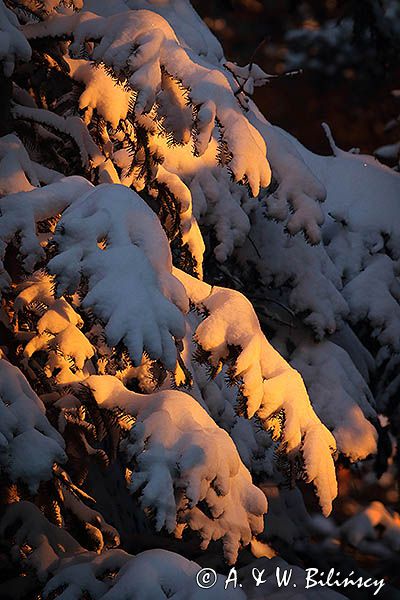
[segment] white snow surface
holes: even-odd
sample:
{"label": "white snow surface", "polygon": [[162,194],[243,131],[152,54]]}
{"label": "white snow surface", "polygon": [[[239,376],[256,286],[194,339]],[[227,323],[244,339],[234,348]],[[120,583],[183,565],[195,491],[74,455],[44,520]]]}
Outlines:
{"label": "white snow surface", "polygon": [[102,64],[97,66],[86,60],[64,57],[70,68],[70,74],[73,79],[84,84],[84,90],[81,95],[79,101],[79,108],[85,112],[84,117],[84,121],[86,124],[90,123],[94,110],[107,121],[109,122],[114,129],[118,126],[120,119],[124,120],[127,115],[132,94],[125,90],[125,88],[115,82],[107,74]]}
{"label": "white snow surface", "polygon": [[20,26],[17,18],[13,12],[5,6],[3,0],[0,0],[0,62],[5,76],[10,77],[14,70],[16,60],[29,61],[31,57],[31,48],[24,35],[20,30]]}
{"label": "white snow surface", "polygon": [[144,349],[154,359],[161,358],[170,370],[174,367],[176,360],[176,350],[173,338],[182,338],[185,330],[182,312],[188,310],[188,301],[182,285],[171,273],[172,261],[168,242],[157,217],[141,198],[133,191],[121,185],[111,184],[101,184],[64,212],[58,224],[54,238],[58,245],[59,254],[48,263],[49,271],[56,276],[58,294],[75,291],[79,285],[81,273],[88,278],[88,290],[82,302],[83,308],[90,308],[104,323],[108,342],[112,346],[124,341],[135,364],[139,366]]}
{"label": "white snow surface", "polygon": [[[201,589],[196,582],[196,576],[201,568],[198,564],[170,551],[156,549],[142,552],[133,556],[121,550],[110,550],[97,557],[94,553],[87,553],[87,556],[70,561],[64,560],[52,579],[45,585],[44,598],[59,589],[58,597],[68,600],[80,598],[82,593],[89,592],[93,600],[161,600],[170,597],[180,600],[200,600],[205,597],[209,600],[218,600],[225,591],[224,586],[225,578],[218,574],[215,586],[207,590]],[[229,597],[235,600],[246,600],[246,595],[239,588],[230,592]],[[109,571],[117,572],[116,578],[111,579],[103,577]]]}
{"label": "white snow surface", "polygon": [[0,138],[0,196],[25,191],[29,191],[39,184],[38,178],[32,163],[26,150],[18,137],[14,134],[9,134]]}
{"label": "white snow surface", "polygon": [[83,380],[92,372],[86,363],[95,354],[95,349],[81,330],[84,321],[64,298],[55,299],[53,294],[54,282],[52,278],[40,270],[24,281],[18,288],[18,294],[14,302],[15,312],[17,318],[27,308],[35,313],[35,306],[40,306],[36,310],[38,319],[35,332],[26,344],[23,353],[23,362],[27,367],[30,358],[39,350],[44,350],[47,354],[47,361],[43,368],[45,375],[50,378],[56,373],[54,380],[61,385],[66,385]]}
{"label": "white snow surface", "polygon": [[390,513],[386,507],[379,501],[374,501],[363,510],[350,518],[343,523],[340,528],[340,534],[346,541],[363,552],[375,554],[380,551],[379,545],[385,546],[393,552],[398,553],[400,549],[400,517],[398,513]]}
{"label": "white snow surface", "polygon": [[41,481],[46,481],[52,478],[52,467],[55,462],[62,463],[66,461],[63,438],[51,425],[46,417],[44,405],[33,390],[20,370],[4,359],[0,359],[0,468],[14,481],[20,480],[26,483],[32,493],[36,493]]}
{"label": "white snow surface", "polygon": [[291,363],[303,376],[313,407],[322,421],[332,432],[335,438],[338,450],[353,461],[363,459],[377,451],[377,431],[369,420],[377,420],[377,415],[373,407],[374,403],[371,393],[364,379],[356,368],[344,349],[328,340],[324,340],[319,343],[307,342],[299,343],[291,357]]}
{"label": "white snow surface", "polygon": [[215,366],[229,357],[229,346],[240,347],[240,353],[234,365],[235,375],[243,381],[242,391],[247,401],[247,413],[250,418],[256,413],[268,429],[270,419],[282,410],[285,414],[285,424],[282,437],[282,446],[290,453],[302,452],[308,481],[314,483],[324,514],[329,514],[337,491],[336,480],[332,454],[336,448],[335,439],[318,418],[311,405],[302,378],[266,340],[251,304],[243,295],[236,291],[209,285],[195,279],[175,268],[174,273],[182,281],[191,300],[204,306],[208,314],[195,331],[195,339],[202,348],[211,354],[210,362]]}
{"label": "white snow surface", "polygon": [[57,215],[92,186],[85,178],[77,176],[63,178],[58,182],[50,184],[41,188],[36,188],[30,191],[11,194],[0,199],[0,289],[7,288],[10,283],[10,277],[3,265],[6,248],[18,232],[21,239],[19,250],[24,259],[23,265],[27,271],[32,271],[36,263],[44,258],[44,252],[36,232],[36,223]]}
{"label": "white snow surface", "polygon": [[[249,544],[253,535],[261,532],[263,528],[263,515],[267,509],[266,499],[262,491],[252,484],[250,473],[242,463],[233,442],[228,434],[217,426],[213,420],[191,396],[179,391],[160,391],[146,396],[127,390],[119,380],[111,376],[91,376],[84,382],[91,390],[100,407],[109,408],[118,407],[135,417],[136,421],[125,444],[126,455],[133,472],[130,485],[132,493],[141,489],[141,502],[144,507],[152,507],[156,514],[156,526],[158,530],[165,526],[168,531],[182,532],[182,527],[186,526],[199,533],[202,540],[202,548],[206,550],[211,540],[222,539],[225,558],[230,563],[235,563],[240,546]],[[201,501],[207,504],[210,516],[201,510]]]}
{"label": "white snow surface", "polygon": [[[209,63],[201,56],[181,45],[173,29],[166,19],[152,11],[141,9],[122,12],[103,17],[87,11],[70,15],[58,15],[42,23],[28,25],[23,29],[29,40],[50,35],[72,35],[74,39],[70,52],[78,52],[83,42],[93,40],[99,42],[93,52],[93,60],[102,62],[113,69],[116,74],[124,76],[137,94],[134,113],[138,116],[151,110],[162,85],[162,68],[166,69],[167,73],[180,80],[189,91],[191,101],[197,108],[197,134],[195,144],[200,155],[207,149],[216,118],[220,124],[223,136],[232,155],[229,165],[237,181],[247,181],[253,193],[257,195],[261,187],[266,187],[270,180],[270,171],[266,156],[266,146],[263,138],[243,113],[232,91],[230,83],[223,69]],[[131,51],[136,44],[139,50]]]}

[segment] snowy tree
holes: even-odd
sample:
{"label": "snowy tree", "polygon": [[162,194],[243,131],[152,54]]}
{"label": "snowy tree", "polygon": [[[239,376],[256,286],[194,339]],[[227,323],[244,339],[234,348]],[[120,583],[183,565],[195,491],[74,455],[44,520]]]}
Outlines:
{"label": "snowy tree", "polygon": [[[399,436],[400,281],[399,175],[370,157],[340,150],[325,125],[333,156],[323,157],[311,153],[289,134],[268,122],[251,99],[254,89],[271,78],[255,64],[240,66],[226,60],[220,45],[186,0],[62,1],[0,0],[0,58],[5,94],[0,147],[0,261],[1,321],[0,398],[1,538],[4,543],[5,577],[0,592],[4,597],[77,598],[199,598],[196,575],[205,560],[224,573],[239,560],[244,587],[230,596],[251,599],[251,564],[270,570],[291,557],[284,545],[302,538],[303,567],[312,553],[307,537],[318,532],[321,547],[333,546],[336,539],[368,553],[377,526],[384,528],[382,545],[398,551],[398,513],[376,501],[340,526],[328,519],[337,493],[336,464],[368,464],[369,472],[396,478],[397,440]],[[225,581],[220,575],[206,597],[219,597]],[[285,590],[267,588],[272,598],[287,598]],[[321,591],[315,598],[339,598],[335,592]],[[312,514],[314,492],[323,516]]]}

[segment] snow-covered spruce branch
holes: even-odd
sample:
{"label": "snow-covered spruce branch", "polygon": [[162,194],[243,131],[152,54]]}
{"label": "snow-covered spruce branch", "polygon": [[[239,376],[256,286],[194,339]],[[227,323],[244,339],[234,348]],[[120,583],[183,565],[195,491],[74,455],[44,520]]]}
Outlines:
{"label": "snow-covered spruce branch", "polygon": [[28,560],[29,564],[37,572],[39,580],[45,581],[50,571],[58,564],[61,555],[78,555],[85,552],[84,548],[66,531],[49,522],[37,506],[27,501],[20,501],[10,505],[0,522],[0,532],[3,536],[8,530],[14,529],[13,540],[15,549],[20,548],[27,544],[32,548]]}
{"label": "snow-covered spruce branch", "polygon": [[0,138],[0,195],[3,196],[17,192],[28,191],[39,185],[39,180],[28,154],[25,148],[18,137],[14,134],[10,134]]}
{"label": "snow-covered spruce branch", "polygon": [[[171,297],[171,289],[178,293],[179,284],[171,274],[167,274],[170,270],[169,253],[157,220],[138,197],[123,187],[106,185],[94,190],[72,206],[60,220],[55,238],[61,253],[50,261],[49,269],[59,274],[59,294],[65,290],[72,292],[79,286],[81,272],[89,278],[89,284],[96,288],[96,278],[101,269],[90,270],[90,260],[101,262],[108,259],[113,245],[126,251],[125,242],[137,238],[137,243],[141,243],[152,263],[158,271],[159,285]],[[269,406],[263,399],[268,385],[269,374],[265,366],[266,341],[259,330],[260,342],[259,350],[261,366],[257,366],[257,361],[252,366],[246,358],[255,342],[256,338],[247,341],[236,336],[234,324],[232,324],[232,339],[226,337],[230,331],[229,323],[225,323],[222,333],[226,344],[221,346],[222,341],[216,343],[219,354],[210,358],[214,364],[229,355],[228,346],[238,346],[244,348],[235,366],[235,376],[239,378],[243,377],[243,393],[249,400],[248,413],[251,417],[255,412],[265,420],[268,426],[269,418],[282,410],[290,414],[289,405],[285,403],[300,393],[300,397],[307,398],[302,382],[296,383],[297,374],[282,361],[276,372],[277,380],[281,381],[284,388],[288,387],[287,400],[277,399]],[[311,410],[308,417],[299,412],[293,416],[295,427],[291,432],[289,420],[286,425],[283,441],[289,451],[298,451],[302,443],[307,465],[307,457],[313,456],[313,445],[304,443],[310,440],[312,436],[302,438],[306,433],[310,433],[313,425],[322,426]],[[138,228],[139,222],[135,218],[135,231],[130,231],[128,213],[138,211],[146,216],[143,228],[148,217],[157,237],[157,249],[165,245],[164,262],[160,262],[160,253],[155,259],[153,250],[154,244],[144,244],[143,237]],[[308,476],[314,480],[321,495],[325,495],[322,502],[325,511],[329,511],[330,503],[336,491],[330,474],[325,482],[319,483],[320,467],[313,466],[310,458],[308,464]],[[126,332],[122,331],[119,337],[110,338],[111,346],[124,339],[136,362],[140,361],[143,349],[148,349],[154,358],[163,357],[162,346],[151,346],[152,340],[148,341],[144,335],[144,345],[135,348]],[[238,311],[246,301],[238,293],[220,290],[221,302],[224,309],[233,302],[235,306],[233,311],[227,310],[227,314],[242,314]],[[206,321],[197,329],[196,336],[199,341],[201,331],[205,332],[202,337],[204,350],[210,351],[207,338],[213,326]],[[108,333],[107,320],[114,311],[108,308],[102,300],[98,314],[106,323],[106,334]],[[334,439],[326,437],[326,429],[325,434],[327,449],[326,463],[331,465],[330,448],[335,449]],[[253,332],[257,322],[253,314],[243,330]],[[204,286],[207,295],[210,287],[194,280],[189,287],[192,300],[195,286]],[[170,345],[169,366],[174,364],[176,353],[175,347]],[[113,280],[121,266],[121,262],[116,259],[113,263]],[[98,311],[96,301],[86,301],[86,306]],[[201,294],[197,301],[204,304],[207,309],[211,309]],[[181,295],[180,306],[185,309],[186,300]],[[134,341],[136,335],[143,339],[143,333],[136,334],[134,329],[132,333]],[[116,324],[123,323],[126,328],[126,319],[118,319]],[[71,250],[77,262],[73,262],[70,255]],[[108,212],[107,206],[112,207],[114,211]],[[118,204],[123,212],[115,210]],[[179,333],[178,337],[183,335],[183,328]],[[87,227],[82,226],[87,218]],[[80,255],[85,256],[83,264]],[[175,281],[172,288],[167,287]],[[75,243],[71,248],[72,238]],[[91,357],[89,352],[85,358]],[[246,311],[252,308],[248,305]]]}
{"label": "snow-covered spruce branch", "polygon": [[74,140],[79,150],[83,167],[94,168],[106,160],[93,140],[81,118],[77,116],[62,117],[53,112],[43,109],[14,105],[12,111],[14,118],[21,119],[46,126],[54,130],[69,136]]}
{"label": "snow-covered spruce branch", "polygon": [[[24,347],[22,362],[27,370],[31,359],[37,352],[47,352],[47,361],[42,368],[45,375],[49,378],[55,373],[55,381],[61,385],[68,385],[86,378],[91,372],[86,362],[94,356],[95,349],[81,330],[83,324],[83,320],[70,304],[62,297],[58,299],[54,298],[55,281],[42,271],[34,273],[32,277],[28,278],[17,288],[19,292],[14,303],[14,329],[16,337],[27,341]],[[23,320],[27,310],[33,315],[36,322],[32,332],[23,331],[18,327],[19,321]]]}
{"label": "snow-covered spruce branch", "polygon": [[0,362],[0,410],[1,414],[0,427],[0,464],[1,472],[9,478],[12,482],[21,481],[27,485],[31,493],[37,493],[40,482],[50,480],[53,475],[53,463],[64,463],[67,459],[65,452],[65,444],[61,435],[52,426],[46,416],[45,406],[30,386],[27,380],[19,369],[2,358]]}
{"label": "snow-covered spruce branch", "polygon": [[[27,543],[32,548],[25,562],[35,571],[42,582],[49,578],[43,589],[43,597],[65,597],[66,593],[71,597],[80,598],[89,592],[92,598],[109,600],[150,599],[161,594],[163,598],[166,591],[182,594],[182,598],[196,600],[199,590],[196,580],[196,575],[200,569],[199,565],[177,554],[163,550],[152,550],[140,553],[134,556],[120,549],[108,550],[100,554],[86,551],[68,532],[51,524],[34,504],[22,501],[11,505],[0,522],[0,531],[5,532],[14,529],[12,537],[15,550],[20,551]],[[217,583],[208,597],[217,599],[224,589],[224,578],[219,575]],[[231,597],[240,600],[247,598],[241,590],[232,592]]]}
{"label": "snow-covered spruce branch", "polygon": [[229,165],[236,181],[247,181],[253,193],[257,195],[260,188],[269,185],[270,172],[266,156],[265,142],[258,132],[243,114],[227,79],[222,70],[208,65],[203,59],[181,45],[173,29],[166,19],[149,10],[132,10],[105,17],[88,12],[65,16],[59,15],[49,18],[46,22],[25,26],[24,31],[29,40],[52,36],[56,37],[69,36],[74,40],[70,52],[77,52],[87,40],[97,42],[92,55],[93,60],[103,62],[132,87],[137,93],[134,113],[138,116],[151,110],[162,84],[162,67],[173,77],[178,78],[189,91],[190,100],[197,108],[195,148],[200,155],[206,150],[217,119],[222,128],[222,134],[232,155]]}
{"label": "snow-covered spruce branch", "polygon": [[173,338],[182,338],[184,334],[184,323],[182,313],[188,309],[188,303],[183,287],[171,273],[172,265],[171,254],[166,237],[156,216],[137,194],[123,186],[102,184],[86,195],[64,212],[57,226],[54,239],[58,247],[58,254],[48,262],[48,270],[57,277],[57,295],[76,292],[82,275],[88,278],[88,289],[82,301],[82,308],[89,308],[104,322],[107,339],[112,347],[124,340],[134,364],[140,364],[144,349],[154,359],[160,358],[172,370],[176,361],[176,350]]}
{"label": "snow-covered spruce branch", "polygon": [[315,485],[323,512],[328,515],[337,492],[335,473],[332,455],[336,449],[335,439],[318,418],[313,410],[300,374],[291,367],[268,342],[262,332],[256,315],[249,301],[239,292],[209,285],[196,280],[174,268],[174,273],[183,283],[190,299],[206,310],[206,317],[198,326],[194,333],[196,343],[209,354],[209,361],[214,367],[218,367],[219,363],[230,360],[230,348],[238,348],[238,355],[233,361],[233,375],[241,385],[241,391],[246,401],[246,411],[249,418],[257,414],[267,430],[270,426],[270,419],[283,410],[285,418],[280,442],[288,453],[293,455],[302,451],[307,479]]}
{"label": "snow-covered spruce branch", "polygon": [[[252,537],[263,530],[263,515],[267,509],[266,497],[251,481],[250,474],[240,459],[234,444],[227,433],[218,427],[215,423],[192,397],[179,391],[161,391],[146,396],[128,391],[119,380],[111,376],[92,376],[85,381],[100,408],[119,408],[135,417],[135,422],[124,444],[128,465],[132,471],[130,486],[132,492],[141,490],[141,505],[154,510],[157,531],[165,526],[168,531],[181,535],[186,526],[199,533],[202,540],[202,548],[206,550],[211,540],[222,539],[225,556],[228,562],[235,563],[240,546],[249,544]],[[207,504],[207,511],[201,508],[202,503]]]}
{"label": "snow-covered spruce branch", "polygon": [[[85,191],[92,187],[90,183],[82,177],[73,176],[41,188],[36,188],[28,192],[20,192],[6,196],[0,199],[1,218],[0,223],[0,260],[3,262],[7,246],[18,232],[20,238],[19,251],[23,258],[24,267],[28,272],[32,270],[37,262],[44,259],[45,254],[36,233],[36,223],[57,215]],[[0,279],[2,290],[10,284],[10,277],[2,265]]]}
{"label": "snow-covered spruce branch", "polygon": [[[149,550],[133,556],[121,550],[111,550],[99,556],[93,555],[83,562],[78,559],[61,565],[55,575],[46,586],[44,592],[46,597],[58,590],[56,597],[60,597],[67,592],[79,596],[85,592],[89,592],[93,598],[108,600],[151,600],[156,597],[165,598],[172,595],[187,600],[196,600],[199,596],[199,587],[196,582],[196,575],[201,570],[198,564],[172,552],[161,550]],[[225,578],[219,574],[216,583],[207,593],[207,597],[211,600],[218,600],[224,592]],[[239,588],[230,591],[230,597],[234,600],[245,600],[246,596]],[[105,577],[110,572],[116,575],[112,578]]]}

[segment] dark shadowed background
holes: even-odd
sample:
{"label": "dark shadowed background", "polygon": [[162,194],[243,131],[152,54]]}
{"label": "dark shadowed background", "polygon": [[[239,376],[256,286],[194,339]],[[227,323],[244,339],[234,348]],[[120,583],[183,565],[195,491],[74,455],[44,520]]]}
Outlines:
{"label": "dark shadowed background", "polygon": [[302,74],[274,79],[265,87],[256,89],[255,100],[268,119],[288,130],[314,151],[327,154],[330,150],[320,124],[325,121],[331,126],[337,144],[345,150],[358,146],[362,152],[372,153],[378,147],[399,139],[399,125],[400,99],[393,96],[391,91],[400,88],[399,49],[400,33],[400,0],[321,0],[302,2],[294,0],[196,0],[192,3],[222,43],[228,60],[244,65],[252,59],[270,74],[279,74],[296,69],[302,69]]}

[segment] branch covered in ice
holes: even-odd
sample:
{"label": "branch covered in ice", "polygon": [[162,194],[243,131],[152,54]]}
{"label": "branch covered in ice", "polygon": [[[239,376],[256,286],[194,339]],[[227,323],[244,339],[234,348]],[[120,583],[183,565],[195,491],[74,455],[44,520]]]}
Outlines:
{"label": "branch covered in ice", "polygon": [[[124,446],[132,473],[130,487],[132,492],[141,490],[141,506],[154,509],[157,529],[164,527],[169,531],[181,532],[186,526],[200,534],[203,548],[207,548],[210,541],[222,539],[226,558],[231,563],[235,562],[239,548],[250,543],[251,537],[263,530],[263,516],[267,508],[265,495],[252,484],[251,475],[242,463],[232,440],[224,430],[220,429],[199,404],[190,396],[182,392],[164,391],[147,395],[141,395],[127,390],[119,380],[111,376],[91,376],[84,382],[90,389],[100,408],[119,408],[135,417],[136,422],[130,431]],[[203,510],[203,502],[208,509]]]}
{"label": "branch covered in ice", "polygon": [[1,470],[7,474],[12,481],[20,480],[26,483],[32,493],[36,492],[41,481],[46,481],[52,478],[52,469],[55,462],[62,463],[66,461],[63,438],[51,425],[46,417],[44,405],[32,389],[21,371],[3,359],[0,360],[0,462]]}
{"label": "branch covered in ice", "polygon": [[176,350],[173,338],[181,338],[184,334],[184,319],[181,311],[187,311],[188,303],[182,284],[171,274],[172,264],[171,255],[167,239],[155,214],[136,193],[121,185],[102,184],[84,196],[73,206],[64,212],[58,224],[54,238],[58,246],[59,253],[48,264],[49,271],[57,277],[57,295],[78,290],[82,274],[88,279],[88,290],[83,292],[83,308],[89,308],[104,322],[107,339],[112,346],[124,341],[135,364],[140,364],[144,349],[154,359],[161,358],[168,368],[173,368],[176,361]]}

